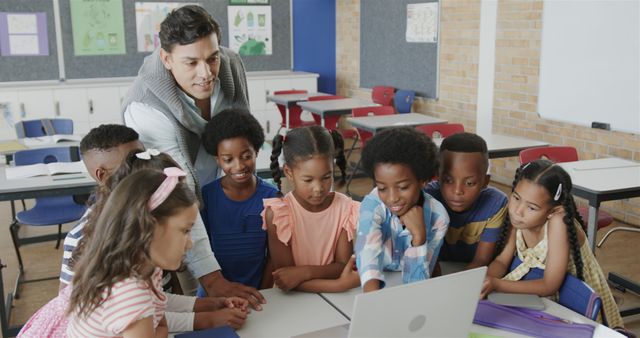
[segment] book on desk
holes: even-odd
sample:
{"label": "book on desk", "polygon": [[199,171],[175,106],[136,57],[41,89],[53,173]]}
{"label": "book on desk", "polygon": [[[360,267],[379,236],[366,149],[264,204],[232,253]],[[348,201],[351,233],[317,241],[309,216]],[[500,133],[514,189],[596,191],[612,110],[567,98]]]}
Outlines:
{"label": "book on desk", "polygon": [[80,173],[87,173],[87,169],[82,161],[78,161],[76,162],[55,162],[46,164],[40,163],[15,167],[7,167],[5,170],[7,180],[20,179],[31,177],[41,176]]}

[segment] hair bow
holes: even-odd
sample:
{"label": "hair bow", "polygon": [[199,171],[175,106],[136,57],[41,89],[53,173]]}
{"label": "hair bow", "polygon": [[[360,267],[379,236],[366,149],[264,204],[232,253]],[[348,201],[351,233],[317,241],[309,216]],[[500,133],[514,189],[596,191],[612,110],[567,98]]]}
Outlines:
{"label": "hair bow", "polygon": [[146,160],[150,160],[151,158],[151,156],[158,156],[160,153],[160,151],[156,149],[152,148],[150,148],[143,152],[136,153],[136,157],[140,159]]}
{"label": "hair bow", "polygon": [[179,177],[185,177],[186,173],[179,168],[175,167],[164,168],[164,173],[167,177],[165,179],[151,196],[148,203],[149,210],[152,211],[162,204],[170,194],[175,188],[179,181]]}

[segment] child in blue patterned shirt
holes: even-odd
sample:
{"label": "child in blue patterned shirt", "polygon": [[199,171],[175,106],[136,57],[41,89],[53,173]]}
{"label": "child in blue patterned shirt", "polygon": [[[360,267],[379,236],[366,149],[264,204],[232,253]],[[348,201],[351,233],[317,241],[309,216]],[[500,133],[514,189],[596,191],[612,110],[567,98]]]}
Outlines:
{"label": "child in blue patterned shirt", "polygon": [[374,291],[384,287],[385,283],[383,270],[402,271],[403,284],[428,279],[433,269],[449,223],[449,218],[442,204],[421,190],[437,172],[438,166],[437,149],[433,142],[426,136],[410,128],[392,128],[376,134],[366,145],[362,154],[362,165],[365,171],[374,181],[376,186],[362,201],[357,229],[356,250],[356,262],[364,292]]}

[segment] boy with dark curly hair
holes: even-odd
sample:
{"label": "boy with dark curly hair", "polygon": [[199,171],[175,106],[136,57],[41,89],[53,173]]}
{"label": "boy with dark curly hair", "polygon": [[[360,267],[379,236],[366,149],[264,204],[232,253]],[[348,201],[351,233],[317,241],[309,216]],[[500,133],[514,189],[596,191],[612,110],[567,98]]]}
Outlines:
{"label": "boy with dark curly hair", "polygon": [[[256,288],[272,287],[271,270],[268,266],[267,243],[267,232],[262,229],[262,221],[263,199],[278,196],[278,190],[255,175],[257,154],[264,142],[264,133],[258,121],[245,109],[231,108],[222,111],[210,120],[203,135],[203,144],[208,153],[214,156],[219,167],[226,175],[202,187],[203,207],[201,213],[210,240],[211,246],[221,267],[222,274],[228,280]],[[197,295],[204,294],[201,288]]]}
{"label": "boy with dark curly hair", "polygon": [[428,279],[432,272],[448,227],[449,218],[443,205],[422,190],[427,182],[436,175],[438,167],[438,159],[436,146],[428,137],[411,128],[391,128],[378,133],[366,144],[362,154],[362,164],[367,175],[373,179],[376,187],[365,197],[361,204],[356,243],[356,262],[364,293],[384,288],[385,282],[383,270],[402,271],[403,284]]}

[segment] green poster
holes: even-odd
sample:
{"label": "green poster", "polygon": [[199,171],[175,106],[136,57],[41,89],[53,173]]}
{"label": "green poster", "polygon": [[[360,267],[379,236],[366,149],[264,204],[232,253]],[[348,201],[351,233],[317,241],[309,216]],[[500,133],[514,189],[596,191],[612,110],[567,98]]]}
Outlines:
{"label": "green poster", "polygon": [[70,0],[71,15],[74,49],[75,56],[126,54],[125,43],[123,9],[123,4],[122,0]]}

